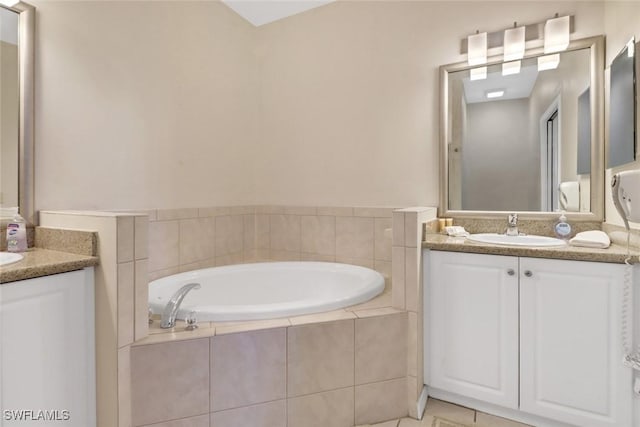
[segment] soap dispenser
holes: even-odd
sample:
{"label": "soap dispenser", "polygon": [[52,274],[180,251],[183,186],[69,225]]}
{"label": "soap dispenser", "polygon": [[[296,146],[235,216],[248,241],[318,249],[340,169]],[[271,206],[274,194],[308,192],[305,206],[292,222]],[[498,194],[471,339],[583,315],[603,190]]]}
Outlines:
{"label": "soap dispenser", "polygon": [[25,252],[27,249],[26,222],[18,213],[18,208],[15,208],[13,218],[7,225],[6,231],[7,251],[10,252]]}
{"label": "soap dispenser", "polygon": [[567,218],[564,211],[562,211],[561,215],[558,220],[555,224],[554,229],[556,236],[561,239],[569,239],[571,235],[572,229],[571,225],[568,223]]}

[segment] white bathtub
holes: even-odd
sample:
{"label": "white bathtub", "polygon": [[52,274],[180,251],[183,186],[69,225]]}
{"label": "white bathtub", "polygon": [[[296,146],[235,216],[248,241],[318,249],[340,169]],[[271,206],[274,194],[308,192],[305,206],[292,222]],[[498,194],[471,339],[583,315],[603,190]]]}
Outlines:
{"label": "white bathtub", "polygon": [[332,310],[364,302],[384,292],[384,277],[379,273],[367,268],[345,264],[317,262],[271,262],[265,263],[242,264],[198,270],[170,276],[153,281],[149,286],[149,304],[154,313],[161,313],[174,292],[189,283],[200,283],[202,288],[191,290],[184,299],[177,317],[182,320],[190,311],[196,311],[198,321],[229,321],[263,319],[286,317]]}

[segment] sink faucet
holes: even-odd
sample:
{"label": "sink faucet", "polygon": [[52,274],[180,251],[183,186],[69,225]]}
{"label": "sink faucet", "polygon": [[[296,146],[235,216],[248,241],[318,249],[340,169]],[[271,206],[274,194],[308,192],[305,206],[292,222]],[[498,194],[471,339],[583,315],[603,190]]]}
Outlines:
{"label": "sink faucet", "polygon": [[509,236],[517,236],[519,235],[518,226],[517,228],[518,217],[516,213],[512,213],[514,214],[509,214],[508,219],[508,226],[506,230],[506,235]]}
{"label": "sink faucet", "polygon": [[197,283],[192,283],[185,285],[175,292],[165,307],[161,318],[161,322],[160,326],[165,329],[174,327],[176,322],[176,318],[178,310],[184,298],[189,291],[193,289],[200,289],[201,285]]}

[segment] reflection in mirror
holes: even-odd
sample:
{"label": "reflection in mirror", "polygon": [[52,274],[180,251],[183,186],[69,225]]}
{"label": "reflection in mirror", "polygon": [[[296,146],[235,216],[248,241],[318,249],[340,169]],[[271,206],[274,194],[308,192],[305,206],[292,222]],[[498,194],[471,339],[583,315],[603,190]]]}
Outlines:
{"label": "reflection in mirror", "polygon": [[609,147],[607,167],[614,167],[635,161],[635,128],[636,109],[635,94],[635,69],[634,65],[635,59],[635,43],[633,38],[612,62],[610,69],[610,108]]}
{"label": "reflection in mirror", "polygon": [[538,65],[538,58],[532,57],[522,60],[520,73],[503,76],[502,63],[488,66],[486,79],[471,81],[469,69],[448,72],[448,209],[479,211],[557,211],[590,212],[591,113],[590,98],[591,72],[591,47],[562,52],[556,68],[544,69]]}
{"label": "reflection in mirror", "polygon": [[18,188],[19,140],[19,62],[18,35],[19,13],[0,7],[0,206],[15,207],[19,204]]}

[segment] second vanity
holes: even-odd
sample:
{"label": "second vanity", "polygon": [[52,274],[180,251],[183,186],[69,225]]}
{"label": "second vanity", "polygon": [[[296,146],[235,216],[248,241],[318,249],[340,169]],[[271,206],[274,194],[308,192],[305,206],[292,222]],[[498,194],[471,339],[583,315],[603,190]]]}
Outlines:
{"label": "second vanity", "polygon": [[625,278],[636,288],[639,275],[638,266],[625,266],[626,248],[614,245],[606,250],[579,248],[518,248],[473,244],[463,239],[432,235],[423,243],[424,379],[430,396],[538,426],[634,427],[634,406],[639,404],[633,393],[634,372],[623,364],[623,340],[631,341],[631,319],[626,329],[621,327],[623,316],[632,314],[632,301],[623,301]]}

